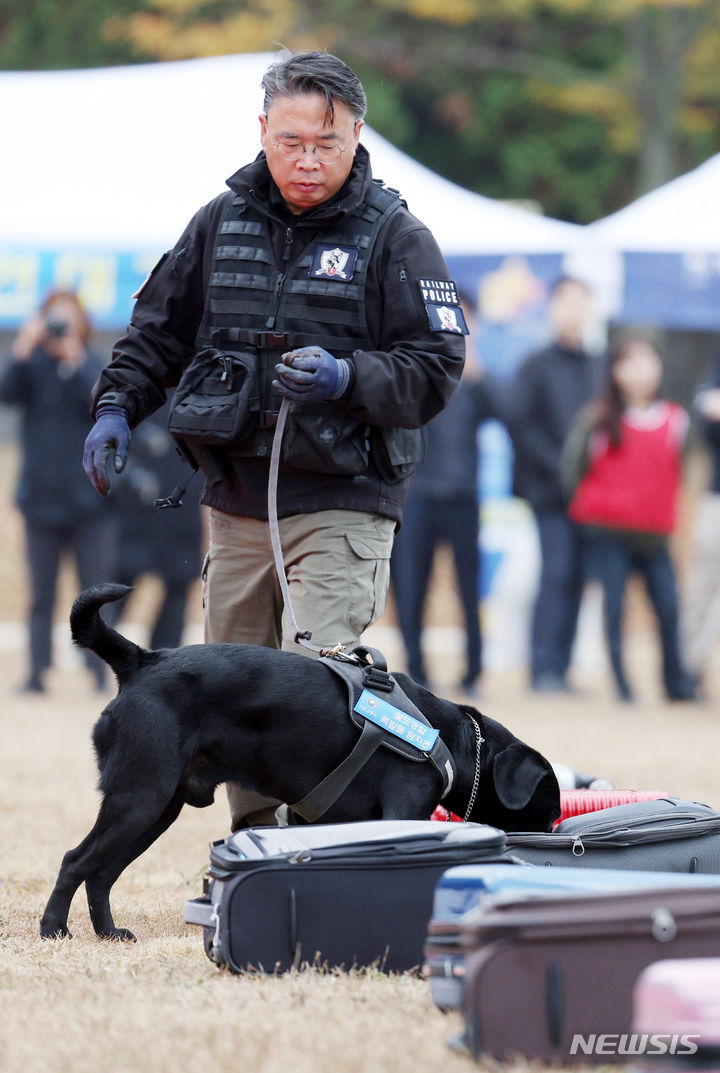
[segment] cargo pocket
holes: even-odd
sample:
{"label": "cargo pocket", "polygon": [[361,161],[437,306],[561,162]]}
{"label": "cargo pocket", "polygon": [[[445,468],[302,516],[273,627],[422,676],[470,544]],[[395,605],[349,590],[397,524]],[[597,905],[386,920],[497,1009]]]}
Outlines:
{"label": "cargo pocket", "polygon": [[369,444],[367,426],[358,422],[351,421],[335,407],[325,404],[302,404],[295,406],[289,416],[282,447],[283,462],[289,466],[321,473],[346,476],[357,476],[366,472],[369,458]]}
{"label": "cargo pocket", "polygon": [[257,406],[257,374],[255,358],[251,355],[218,351],[213,348],[206,348],[197,354],[184,372],[176,389],[169,411],[168,428],[173,436],[194,443],[211,446],[222,446],[239,440],[248,434]]}
{"label": "cargo pocket", "polygon": [[422,454],[423,434],[422,429],[394,428],[375,428],[374,432],[373,449],[373,460],[382,479],[387,483],[394,484],[411,476]]}
{"label": "cargo pocket", "polygon": [[386,604],[390,574],[390,561],[395,523],[390,519],[383,518],[381,522],[386,523],[387,534],[368,526],[367,531],[345,533],[348,546],[348,575],[350,602],[348,621],[357,638],[382,615]]}

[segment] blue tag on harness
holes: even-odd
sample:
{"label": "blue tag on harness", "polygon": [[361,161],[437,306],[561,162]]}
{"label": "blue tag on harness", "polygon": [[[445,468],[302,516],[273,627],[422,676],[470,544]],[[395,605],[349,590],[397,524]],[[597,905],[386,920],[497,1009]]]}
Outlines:
{"label": "blue tag on harness", "polygon": [[367,719],[417,748],[420,752],[430,752],[439,736],[439,731],[423,723],[368,691],[364,689],[353,709]]}

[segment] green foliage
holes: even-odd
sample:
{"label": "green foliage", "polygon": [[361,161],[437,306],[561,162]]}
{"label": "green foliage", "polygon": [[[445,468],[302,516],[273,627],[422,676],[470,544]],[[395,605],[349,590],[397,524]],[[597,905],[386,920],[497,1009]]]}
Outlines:
{"label": "green foliage", "polygon": [[621,207],[643,190],[666,181],[716,152],[720,134],[720,4],[715,0],[335,0],[331,6],[324,0],[76,0],[61,9],[56,0],[0,0],[0,67],[36,69],[104,65],[151,58],[170,59],[277,48],[278,42],[296,48],[323,47],[342,55],[360,75],[368,92],[370,124],[402,149],[451,180],[489,196],[537,201],[549,215],[584,223]]}
{"label": "green foliage", "polygon": [[104,29],[111,16],[126,15],[144,5],[143,0],[73,0],[63,5],[56,0],[0,0],[0,70],[44,70],[109,66],[149,58],[128,38],[110,39]]}

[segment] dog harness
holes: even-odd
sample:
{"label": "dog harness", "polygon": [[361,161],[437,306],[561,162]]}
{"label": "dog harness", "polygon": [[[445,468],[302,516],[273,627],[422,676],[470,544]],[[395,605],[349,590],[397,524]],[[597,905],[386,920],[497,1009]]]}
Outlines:
{"label": "dog harness", "polygon": [[403,691],[393,676],[387,672],[385,658],[375,649],[360,646],[347,654],[340,653],[324,656],[320,660],[344,681],[348,689],[350,718],[361,731],[360,737],[349,756],[299,802],[283,807],[283,818],[291,820],[289,813],[294,812],[309,822],[315,822],[334,804],[379,747],[384,746],[414,762],[432,762],[443,782],[442,799],[449,793],[456,776],[455,762],[436,729]]}

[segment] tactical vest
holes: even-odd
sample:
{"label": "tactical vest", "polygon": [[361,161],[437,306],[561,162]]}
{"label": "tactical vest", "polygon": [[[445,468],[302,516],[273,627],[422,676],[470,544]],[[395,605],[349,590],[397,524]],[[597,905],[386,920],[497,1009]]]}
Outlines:
{"label": "tactical vest", "polygon": [[[366,280],[375,242],[387,218],[403,204],[398,194],[374,179],[362,205],[323,230],[320,239],[310,243],[297,258],[293,256],[293,227],[288,227],[281,265],[277,265],[265,216],[238,195],[230,198],[216,236],[213,263],[197,345],[202,353],[216,352],[229,363],[219,376],[229,388],[234,367],[253,381],[247,405],[252,419],[243,425],[242,434],[221,446],[230,456],[269,456],[281,397],[272,387],[276,365],[284,351],[317,344],[338,358],[349,357],[358,349],[374,349],[379,343],[369,337],[365,305]],[[366,471],[371,456],[383,480],[396,481],[410,474],[419,455],[421,438],[418,430],[371,428],[348,417],[342,405],[331,402],[295,402],[283,441],[283,463],[301,468],[338,475],[358,475]],[[203,438],[182,433],[189,446]]]}

